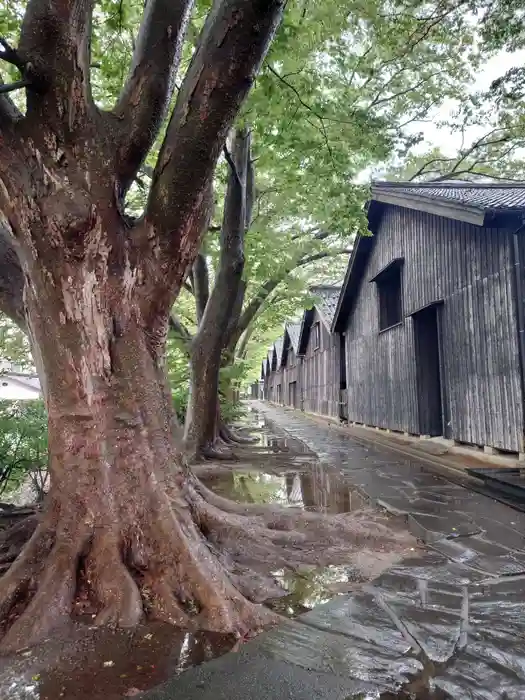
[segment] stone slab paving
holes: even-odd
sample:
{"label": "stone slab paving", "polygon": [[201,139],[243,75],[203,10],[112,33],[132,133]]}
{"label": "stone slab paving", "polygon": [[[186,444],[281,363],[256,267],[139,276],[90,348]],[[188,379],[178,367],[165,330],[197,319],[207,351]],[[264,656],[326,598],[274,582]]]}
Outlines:
{"label": "stone slab paving", "polygon": [[414,459],[405,459],[381,446],[367,446],[300,413],[254,402],[255,408],[270,421],[319,455],[320,460],[338,469],[350,486],[357,486],[372,503],[406,517],[409,529],[429,546],[426,553],[393,566],[358,592],[337,598],[251,641],[236,654],[230,654],[188,671],[147,695],[148,700],[185,699],[190,700],[291,699],[359,700],[396,697],[443,700],[525,700],[525,514],[445,480]]}

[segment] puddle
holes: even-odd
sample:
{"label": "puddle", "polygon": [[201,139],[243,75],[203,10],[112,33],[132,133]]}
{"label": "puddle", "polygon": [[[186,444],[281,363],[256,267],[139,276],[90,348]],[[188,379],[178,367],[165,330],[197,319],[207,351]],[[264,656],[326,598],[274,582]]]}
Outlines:
{"label": "puddle", "polygon": [[277,612],[288,617],[293,617],[309,611],[316,606],[332,600],[335,596],[347,594],[362,584],[366,580],[360,571],[349,565],[317,567],[296,572],[281,570],[272,572],[276,579],[289,594],[279,598],[269,600],[265,603]]}
{"label": "puddle", "polygon": [[186,633],[163,623],[151,623],[131,631],[100,629],[86,636],[86,630],[78,630],[78,637],[62,641],[53,640],[46,645],[17,656],[0,660],[0,679],[1,697],[10,700],[114,700],[137,695],[139,691],[146,690],[187,669],[230,651],[235,644],[233,636],[210,633]]}
{"label": "puddle", "polygon": [[[270,503],[290,507],[298,507],[313,511],[332,514],[352,512],[363,508],[368,504],[358,491],[346,485],[339,473],[316,462],[310,465],[307,471],[297,471],[274,474],[253,470],[234,471],[201,478],[207,487],[226,498],[247,503]],[[278,598],[266,600],[266,604],[277,612],[288,617],[294,617],[310,610],[317,605],[327,602],[336,596],[347,594],[372,577],[374,567],[384,568],[384,563],[377,551],[372,557],[364,551],[357,556],[363,558],[358,569],[349,565],[321,567],[306,567],[296,571],[285,570],[271,571],[272,575],[288,594]],[[365,577],[363,572],[368,570],[370,574]]]}
{"label": "puddle", "polygon": [[333,514],[351,512],[363,508],[367,503],[357,490],[348,486],[336,471],[327,468],[317,463],[313,463],[303,472],[268,473],[258,470],[240,470],[214,475],[209,473],[201,477],[202,482],[216,493],[226,498],[247,503],[270,503],[293,507],[301,507],[309,510]]}

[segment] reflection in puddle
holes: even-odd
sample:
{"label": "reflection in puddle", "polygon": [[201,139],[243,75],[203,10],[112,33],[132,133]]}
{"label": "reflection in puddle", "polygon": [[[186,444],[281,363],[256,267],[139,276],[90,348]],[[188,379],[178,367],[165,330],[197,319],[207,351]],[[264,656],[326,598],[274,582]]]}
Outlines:
{"label": "reflection in puddle", "polygon": [[62,644],[52,642],[46,650],[45,670],[39,670],[39,650],[35,650],[33,668],[30,668],[32,659],[26,656],[23,672],[19,667],[21,659],[9,659],[10,668],[0,668],[1,683],[3,690],[1,697],[11,700],[115,700],[125,697],[131,697],[158,684],[190,667],[219,656],[231,650],[236,640],[230,635],[203,633],[190,634],[163,623],[151,623],[132,631],[101,629],[88,638],[84,635],[72,643]]}
{"label": "reflection in puddle", "polygon": [[299,472],[267,473],[255,470],[251,471],[245,470],[213,475],[208,474],[200,478],[206,486],[223,497],[246,503],[271,503],[294,507],[300,507],[315,511],[333,514],[351,512],[362,508],[367,504],[359,492],[345,484],[337,472],[326,468],[318,463],[309,465],[308,471]]}
{"label": "reflection in puddle", "polygon": [[348,593],[365,580],[360,572],[353,567],[348,565],[320,567],[305,569],[295,572],[283,570],[272,572],[276,579],[284,589],[289,592],[285,596],[267,601],[268,605],[277,612],[285,616],[294,617],[310,610],[316,606],[327,602],[336,596]]}

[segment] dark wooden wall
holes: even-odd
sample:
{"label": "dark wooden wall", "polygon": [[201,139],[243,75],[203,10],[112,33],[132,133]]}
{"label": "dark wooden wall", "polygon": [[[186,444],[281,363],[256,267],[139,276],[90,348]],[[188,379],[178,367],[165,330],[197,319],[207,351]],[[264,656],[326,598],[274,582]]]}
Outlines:
{"label": "dark wooden wall", "polygon": [[283,403],[286,405],[292,405],[290,390],[290,384],[295,383],[295,408],[300,408],[301,396],[301,358],[297,356],[292,346],[290,346],[287,353],[286,363],[283,369]]}
{"label": "dark wooden wall", "polygon": [[[339,351],[340,347],[339,336],[330,334],[316,309],[315,311],[309,339],[302,365],[302,402],[304,411],[328,416],[339,417]],[[314,349],[314,340],[313,325],[320,321],[320,349]]]}
{"label": "dark wooden wall", "polygon": [[[485,228],[395,206],[386,206],[346,333],[346,353],[349,420],[381,427],[419,433],[418,397],[412,312],[441,299],[442,344],[442,380],[446,390],[446,412],[448,416],[448,436],[460,441],[512,451],[523,451],[523,417],[517,336],[516,310],[512,295],[513,283],[511,236],[509,231]],[[404,323],[378,334],[378,310],[376,285],[368,281],[394,259],[403,256],[403,303]]]}

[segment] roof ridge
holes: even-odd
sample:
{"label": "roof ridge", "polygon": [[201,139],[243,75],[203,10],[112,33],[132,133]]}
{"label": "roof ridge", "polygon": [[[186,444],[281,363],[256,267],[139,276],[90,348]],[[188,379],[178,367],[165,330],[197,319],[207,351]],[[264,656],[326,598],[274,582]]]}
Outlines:
{"label": "roof ridge", "polygon": [[372,187],[383,188],[403,188],[407,189],[412,188],[431,188],[484,189],[525,189],[525,181],[505,182],[475,182],[456,180],[415,182],[413,181],[379,181],[372,181]]}

